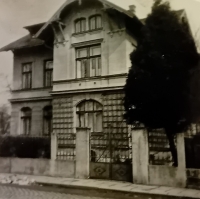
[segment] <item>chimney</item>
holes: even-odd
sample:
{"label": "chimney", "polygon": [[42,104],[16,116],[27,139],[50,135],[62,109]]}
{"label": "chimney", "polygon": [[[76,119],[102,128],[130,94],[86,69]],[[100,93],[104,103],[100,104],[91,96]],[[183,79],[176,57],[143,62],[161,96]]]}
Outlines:
{"label": "chimney", "polygon": [[129,11],[134,14],[135,14],[136,8],[136,6],[134,5],[129,5]]}

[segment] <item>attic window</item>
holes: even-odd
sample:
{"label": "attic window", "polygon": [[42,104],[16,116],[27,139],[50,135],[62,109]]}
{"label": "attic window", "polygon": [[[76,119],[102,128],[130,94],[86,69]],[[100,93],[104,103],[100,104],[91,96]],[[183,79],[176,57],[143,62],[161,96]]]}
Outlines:
{"label": "attic window", "polygon": [[89,24],[90,30],[94,30],[102,28],[102,19],[101,15],[93,15],[95,16],[91,16],[89,20]]}
{"label": "attic window", "polygon": [[84,18],[79,18],[81,19],[77,19],[75,22],[75,33],[79,33],[87,31],[86,30],[86,19]]}

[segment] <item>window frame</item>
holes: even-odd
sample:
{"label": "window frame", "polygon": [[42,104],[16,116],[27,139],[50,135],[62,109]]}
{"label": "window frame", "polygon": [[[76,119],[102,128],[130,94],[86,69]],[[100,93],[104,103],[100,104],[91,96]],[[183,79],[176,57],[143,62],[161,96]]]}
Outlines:
{"label": "window frame", "polygon": [[[32,124],[31,126],[32,118],[32,109],[28,107],[25,107],[21,109],[21,120],[22,132],[19,134],[26,135],[30,135],[31,133],[31,128]],[[28,127],[29,129],[29,133],[24,131],[24,123],[27,121],[29,121],[29,127]],[[30,111],[30,115],[26,116],[28,115],[25,115],[26,110],[27,112]]]}
{"label": "window frame", "polygon": [[[84,46],[79,47],[75,48],[75,56],[76,58],[75,57],[76,65],[76,79],[84,78],[99,77],[101,76],[102,64],[102,47],[101,43],[98,43],[96,44]],[[99,75],[95,75],[91,76],[90,74],[91,60],[95,58],[100,58],[100,73]],[[78,69],[77,62],[81,60],[85,60],[84,59],[90,64],[88,65],[87,66],[87,67],[89,71],[86,71],[87,70],[85,69],[86,72],[85,73],[84,77],[78,77]],[[87,49],[87,56],[85,57],[77,58],[77,54],[79,49]],[[90,51],[92,47],[95,47],[96,46],[100,47],[100,55],[90,55],[91,53],[91,51]],[[89,72],[89,74],[87,77],[87,73]],[[95,72],[97,70],[96,68]]]}
{"label": "window frame", "polygon": [[[89,18],[89,22],[88,20],[89,24],[89,31],[101,30],[103,28],[102,15],[100,14],[94,14],[96,15],[91,15]],[[95,18],[95,28],[93,29],[91,29],[91,19],[94,18]],[[97,28],[97,17],[100,17],[101,19],[101,27]]]}
{"label": "window frame", "polygon": [[[53,87],[53,66],[52,69],[46,69],[46,63],[48,62],[52,62],[52,66],[53,64],[53,59],[47,59],[49,60],[44,60],[44,68],[43,66],[44,76],[43,74],[44,81],[43,82],[44,88],[49,88]],[[52,81],[50,82],[50,86],[47,85],[46,78],[46,74],[47,72],[51,72],[51,77]]]}
{"label": "window frame", "polygon": [[[86,24],[87,22],[85,17],[83,17],[76,19],[74,22],[74,28],[75,32],[74,30],[75,34],[80,34],[86,32],[87,30]],[[79,21],[80,23],[80,31],[77,31],[76,25]],[[82,21],[84,21],[84,31],[82,25]]]}
{"label": "window frame", "polygon": [[[22,63],[22,68],[21,66],[22,70],[22,74],[21,72],[22,76],[22,90],[31,90],[32,88],[32,71],[33,67],[31,66],[33,66],[33,62],[24,62],[26,63]],[[27,89],[24,85],[24,80],[23,82],[24,75],[28,75],[26,74],[30,74],[30,87],[27,87]],[[24,72],[24,66],[28,64],[30,64],[31,68],[30,71]]]}
{"label": "window frame", "polygon": [[[79,103],[76,107],[76,119],[77,117],[76,126],[78,128],[83,128],[88,126],[89,125],[89,114],[93,114],[92,117],[93,122],[92,125],[91,133],[103,133],[103,105],[97,101],[92,99],[90,100],[84,100]],[[97,119],[97,115],[94,114],[101,114],[101,131],[95,131],[98,127]],[[93,107],[92,106],[92,110],[87,110],[86,106],[87,104],[88,103],[92,103]],[[83,107],[81,106],[84,106],[84,110],[77,110],[79,109]],[[96,108],[95,110],[95,105],[97,105],[101,108]],[[83,117],[83,123],[81,123],[81,117]],[[87,122],[88,124],[86,124]],[[82,124],[84,125],[81,125]]]}
{"label": "window frame", "polygon": [[[53,112],[53,108],[50,104],[49,106],[45,106],[43,109],[43,135],[46,136],[50,136],[53,129],[52,127],[53,125],[53,114],[52,110]],[[48,133],[45,133],[45,121],[48,122],[48,123],[49,127],[48,125],[49,131]],[[46,112],[51,111],[51,115],[45,116],[45,110]]]}

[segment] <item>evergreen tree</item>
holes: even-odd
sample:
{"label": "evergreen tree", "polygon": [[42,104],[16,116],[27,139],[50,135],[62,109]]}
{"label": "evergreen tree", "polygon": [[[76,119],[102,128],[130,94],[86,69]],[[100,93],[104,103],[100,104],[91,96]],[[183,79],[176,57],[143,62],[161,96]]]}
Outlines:
{"label": "evergreen tree", "polygon": [[[137,48],[131,53],[130,57],[132,65],[130,70],[128,76],[124,90],[125,90],[124,106],[125,108],[125,118],[128,124],[133,124],[138,122],[143,124],[148,128],[164,128],[169,141],[170,148],[174,161],[174,165],[177,166],[177,153],[174,141],[174,136],[179,132],[183,131],[191,122],[195,113],[191,110],[197,110],[195,116],[200,115],[199,113],[197,99],[192,97],[191,82],[194,72],[197,69],[199,58],[193,37],[190,32],[189,26],[186,20],[180,18],[170,7],[168,2],[162,2],[162,0],[156,0],[152,8],[152,12],[147,18],[145,24],[141,30],[141,36],[138,42]],[[197,97],[197,88],[193,92]],[[192,109],[192,107],[194,100],[196,100]]]}

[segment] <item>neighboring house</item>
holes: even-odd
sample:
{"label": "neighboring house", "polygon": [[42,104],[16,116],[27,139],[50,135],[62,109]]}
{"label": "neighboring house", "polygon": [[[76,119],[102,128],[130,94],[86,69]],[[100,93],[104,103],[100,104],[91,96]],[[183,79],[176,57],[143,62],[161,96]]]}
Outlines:
{"label": "neighboring house", "polygon": [[38,24],[36,25],[24,27],[29,31],[29,35],[26,36],[16,41],[1,49],[3,51],[12,50],[14,57],[13,76],[12,97],[10,101],[12,106],[11,117],[11,135],[34,135],[38,136],[45,135],[49,135],[51,131],[52,109],[52,98],[49,92],[52,90],[53,62],[53,35],[49,34],[45,40],[41,40],[33,37],[36,33],[44,24]]}

